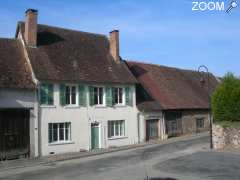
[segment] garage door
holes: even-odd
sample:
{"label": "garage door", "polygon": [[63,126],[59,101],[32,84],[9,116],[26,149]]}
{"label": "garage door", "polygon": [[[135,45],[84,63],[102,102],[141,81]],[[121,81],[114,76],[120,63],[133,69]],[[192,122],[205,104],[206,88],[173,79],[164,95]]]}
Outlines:
{"label": "garage door", "polygon": [[13,159],[21,157],[25,157],[30,154],[29,153],[29,144],[30,140],[29,133],[29,110],[21,110],[11,109],[9,110],[0,110],[0,160],[11,159]]}

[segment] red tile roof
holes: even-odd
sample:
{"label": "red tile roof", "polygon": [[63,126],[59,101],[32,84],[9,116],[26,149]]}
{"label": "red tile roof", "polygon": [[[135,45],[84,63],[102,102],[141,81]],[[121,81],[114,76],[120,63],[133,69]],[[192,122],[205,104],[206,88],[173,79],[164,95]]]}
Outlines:
{"label": "red tile roof", "polygon": [[[155,104],[157,101],[163,110],[178,109],[209,109],[208,100],[208,94],[207,87],[202,87],[200,83],[200,73],[196,71],[186,70],[156,65],[137,62],[128,61],[127,63],[130,69],[144,89],[149,94]],[[210,93],[214,90],[218,83],[217,79],[210,73]],[[146,102],[144,107],[142,101],[139,105],[140,109],[148,108]]]}

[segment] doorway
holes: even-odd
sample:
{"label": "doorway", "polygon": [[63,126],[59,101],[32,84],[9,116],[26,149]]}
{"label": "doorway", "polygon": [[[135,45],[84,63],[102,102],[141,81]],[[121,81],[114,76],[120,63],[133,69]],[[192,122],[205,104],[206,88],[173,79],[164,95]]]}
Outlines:
{"label": "doorway", "polygon": [[91,126],[91,149],[99,149],[100,147],[100,124],[98,123],[92,123]]}
{"label": "doorway", "polygon": [[147,141],[157,139],[159,138],[159,120],[157,119],[153,119],[149,120],[146,120],[146,139]]}
{"label": "doorway", "polygon": [[29,110],[13,109],[8,109],[6,110],[0,110],[0,160],[13,159],[15,159],[21,157],[25,157],[29,156],[30,149],[30,145],[29,124],[29,118],[30,114]]}

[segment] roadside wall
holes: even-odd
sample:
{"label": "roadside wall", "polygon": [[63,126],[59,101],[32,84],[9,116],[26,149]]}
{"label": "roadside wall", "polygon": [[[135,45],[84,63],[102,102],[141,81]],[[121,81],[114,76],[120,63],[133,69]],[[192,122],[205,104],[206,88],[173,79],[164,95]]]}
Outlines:
{"label": "roadside wall", "polygon": [[219,125],[215,124],[213,126],[213,143],[214,149],[222,149],[228,146],[236,148],[240,148],[240,128],[231,127],[227,127],[225,128]]}

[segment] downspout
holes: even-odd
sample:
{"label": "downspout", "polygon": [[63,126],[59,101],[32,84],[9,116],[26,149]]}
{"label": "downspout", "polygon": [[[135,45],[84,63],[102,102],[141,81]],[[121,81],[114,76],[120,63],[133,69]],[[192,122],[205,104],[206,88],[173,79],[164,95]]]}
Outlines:
{"label": "downspout", "polygon": [[39,155],[37,156],[41,157],[42,155],[42,144],[41,131],[42,127],[41,129],[42,122],[41,124],[41,109],[39,101],[39,93],[40,85],[38,82],[37,85],[36,95],[38,110],[37,108],[38,120],[38,153]]}
{"label": "downspout", "polygon": [[140,117],[141,113],[138,112],[137,115],[137,124],[138,138],[138,145],[140,142]]}

